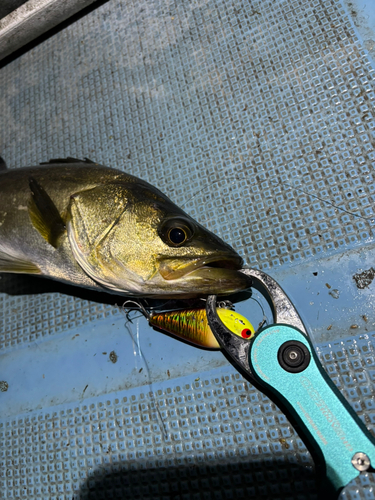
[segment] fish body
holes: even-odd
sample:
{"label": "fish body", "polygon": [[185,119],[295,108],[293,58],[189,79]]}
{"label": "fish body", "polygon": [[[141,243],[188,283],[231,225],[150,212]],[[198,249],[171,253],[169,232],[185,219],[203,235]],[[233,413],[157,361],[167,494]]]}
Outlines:
{"label": "fish body", "polygon": [[157,189],[144,181],[121,171],[85,160],[52,160],[48,164],[18,169],[7,169],[0,161],[0,272],[35,274],[78,286],[125,295],[156,298],[187,298],[210,294],[228,294],[250,287],[249,279],[238,270],[242,267],[242,259],[230,246],[201,226]]}
{"label": "fish body", "polygon": [[[192,309],[187,310],[153,313],[148,318],[150,325],[157,328],[165,331],[192,344],[212,349],[221,349],[208,323],[207,317],[205,309]],[[217,312],[220,319],[230,331],[243,338],[249,339],[254,335],[255,331],[251,323],[243,316],[235,311],[223,308],[218,308]]]}

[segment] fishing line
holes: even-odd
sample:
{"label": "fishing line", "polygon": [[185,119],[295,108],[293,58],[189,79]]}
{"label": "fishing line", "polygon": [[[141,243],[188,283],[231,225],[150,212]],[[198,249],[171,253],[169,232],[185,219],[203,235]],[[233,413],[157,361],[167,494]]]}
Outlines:
{"label": "fishing line", "polygon": [[263,307],[261,303],[256,299],[252,296],[249,299],[255,301],[259,306],[262,312],[263,316],[262,320],[259,324],[257,330],[254,332],[257,333],[266,323],[268,326],[269,322],[268,318],[266,315]]}
{"label": "fishing line", "polygon": [[365,217],[355,213],[349,211],[344,208],[338,206],[329,200],[320,197],[314,194],[306,192],[302,188],[296,187],[288,183],[283,181],[278,181],[283,185],[289,186],[292,189],[300,191],[306,195],[317,199],[332,206],[333,207],[355,217],[363,219],[367,221],[373,222],[375,221],[374,217]]}
{"label": "fishing line", "polygon": [[[337,205],[331,201],[320,197],[317,195],[307,192],[301,188],[294,186],[286,181],[282,181],[276,178],[272,178],[268,181],[272,182],[276,180],[280,185],[289,187],[293,190],[299,191],[310,197],[314,198],[335,208],[336,209],[353,216],[371,222],[375,222],[374,216],[370,217],[365,217],[361,215],[357,214]],[[206,185],[195,193],[183,204],[181,208],[183,208],[191,201],[197,196],[208,188],[213,184],[218,183],[223,181],[218,179]],[[232,186],[238,181],[244,180],[247,181],[247,177],[238,177],[235,175],[233,175],[224,181],[227,183],[227,181],[233,179],[229,185]],[[223,176],[225,176],[227,172],[223,172]]]}
{"label": "fishing line", "polygon": [[137,346],[138,354],[142,360],[146,369],[150,391],[151,404],[155,407],[158,417],[158,418],[161,423],[161,427],[164,440],[168,440],[168,434],[166,426],[161,414],[158,402],[156,400],[152,382],[151,373],[147,360],[143,353],[140,345],[139,326],[139,321],[137,321],[136,327],[137,331],[135,340],[133,332],[130,325],[134,322],[129,318],[129,314],[133,311],[129,311],[124,307],[126,303],[131,303],[138,304],[135,301],[127,300],[119,310],[126,316],[126,321],[124,325],[130,336],[132,340],[133,344],[133,352],[136,357],[137,353],[134,346]]}
{"label": "fishing line", "polygon": [[[195,309],[199,309],[198,302],[200,301],[204,302],[207,300],[203,298],[194,299],[193,305],[184,302],[178,303],[177,299],[169,299],[162,303],[153,306],[149,305],[145,299],[131,300],[130,299],[125,302],[122,307],[127,317],[128,321],[133,322],[129,315],[132,311],[137,311],[141,312],[144,317],[148,320],[150,320],[152,313],[157,312],[155,313],[161,314],[167,312],[176,311],[180,311],[185,310],[190,308]],[[229,301],[221,301],[221,307],[229,309],[234,305]],[[134,306],[129,308],[128,304],[132,304]],[[137,316],[132,319],[134,319],[141,316]],[[170,307],[167,307],[169,303]]]}

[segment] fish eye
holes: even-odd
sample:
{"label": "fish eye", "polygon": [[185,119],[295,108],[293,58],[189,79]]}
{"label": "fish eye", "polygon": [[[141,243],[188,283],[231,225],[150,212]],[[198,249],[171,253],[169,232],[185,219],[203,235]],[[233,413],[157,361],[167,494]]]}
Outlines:
{"label": "fish eye", "polygon": [[159,229],[159,234],[165,243],[170,246],[175,247],[179,247],[184,245],[193,235],[193,229],[190,223],[184,220],[180,219],[171,219],[166,221],[165,221],[160,230]]}
{"label": "fish eye", "polygon": [[168,235],[169,239],[173,244],[177,246],[183,244],[187,239],[187,235],[184,229],[182,228],[172,228],[171,230],[170,228]]}

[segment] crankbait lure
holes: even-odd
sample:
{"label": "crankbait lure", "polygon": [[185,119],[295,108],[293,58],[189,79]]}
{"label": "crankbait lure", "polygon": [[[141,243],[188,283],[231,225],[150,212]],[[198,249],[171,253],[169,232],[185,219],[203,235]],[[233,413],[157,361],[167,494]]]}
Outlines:
{"label": "crankbait lure", "polygon": [[[186,310],[163,312],[158,313],[154,312],[149,313],[147,317],[150,325],[167,332],[179,338],[189,342],[195,345],[211,349],[219,349],[220,347],[208,323],[207,317],[205,309],[184,309]],[[224,308],[218,308],[217,312],[221,320],[230,331],[243,338],[249,339],[254,335],[255,331],[251,323],[242,315],[232,310]]]}

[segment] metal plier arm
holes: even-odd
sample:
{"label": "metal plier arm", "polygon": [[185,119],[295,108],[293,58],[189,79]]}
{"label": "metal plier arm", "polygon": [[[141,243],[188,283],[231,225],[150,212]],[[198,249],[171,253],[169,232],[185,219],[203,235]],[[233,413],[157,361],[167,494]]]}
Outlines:
{"label": "metal plier arm", "polygon": [[325,372],[318,359],[305,327],[295,307],[277,282],[264,272],[253,269],[243,269],[243,273],[252,278],[253,285],[267,300],[273,313],[274,323],[258,331],[254,337],[247,340],[233,334],[221,321],[216,311],[216,296],[208,296],[206,309],[209,324],[219,344],[230,361],[249,381],[273,400],[288,417],[314,458],[320,491],[320,498],[332,499],[338,498],[340,491],[362,471],[372,471],[375,464],[375,440],[349,404]]}

